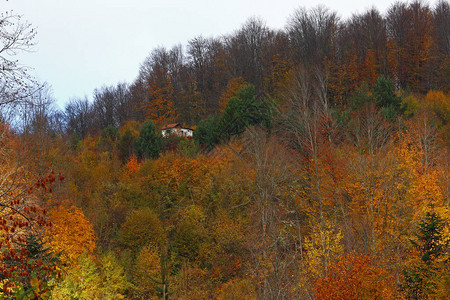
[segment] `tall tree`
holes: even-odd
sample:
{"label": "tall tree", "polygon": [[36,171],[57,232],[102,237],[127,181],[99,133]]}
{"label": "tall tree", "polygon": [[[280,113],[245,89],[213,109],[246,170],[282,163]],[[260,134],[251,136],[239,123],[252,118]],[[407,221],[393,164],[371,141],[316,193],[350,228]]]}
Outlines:
{"label": "tall tree", "polygon": [[396,82],[400,88],[404,88],[409,87],[416,91],[422,92],[426,89],[430,87],[427,73],[427,69],[430,59],[432,20],[432,14],[428,5],[424,5],[420,1],[416,1],[409,4],[398,2],[391,6],[387,13],[387,19],[388,39],[394,43],[394,48],[396,59]]}
{"label": "tall tree", "polygon": [[339,20],[336,13],[331,11],[321,6],[319,6],[308,11],[304,9],[298,9],[289,20],[288,25],[288,31],[291,44],[292,56],[294,60],[295,64],[305,64],[315,67],[320,66],[324,63],[326,58],[331,56],[331,52],[333,39]]}
{"label": "tall tree", "polygon": [[448,80],[450,73],[450,6],[448,2],[444,0],[440,0],[436,5],[433,11],[433,29],[432,33],[433,43],[433,47],[432,51],[434,58],[433,65],[434,63],[434,77],[432,85],[445,91],[450,92],[450,84]]}
{"label": "tall tree", "polygon": [[258,91],[261,89],[263,82],[263,77],[265,72],[264,68],[265,66],[263,62],[264,58],[264,53],[268,44],[270,31],[261,19],[252,18],[245,23],[240,30],[225,39],[226,50],[229,56],[230,61],[228,63],[233,77],[242,77],[256,87]]}
{"label": "tall tree", "polygon": [[218,97],[226,85],[230,75],[226,64],[228,60],[224,44],[220,39],[211,38],[207,39],[200,36],[189,41],[187,49],[187,56],[188,64],[196,85],[197,90],[205,102],[205,113],[210,114],[218,111],[217,101]]}
{"label": "tall tree", "polygon": [[[300,243],[298,234],[300,230],[297,213],[290,189],[292,185],[291,172],[295,169],[292,158],[277,138],[260,129],[253,128],[246,131],[243,140],[243,149],[239,156],[253,177],[255,189],[252,196],[251,231],[247,248],[251,254],[251,259],[247,267],[253,275],[258,297],[262,299],[282,299],[297,298],[298,287],[296,287],[297,263],[300,258],[298,248]],[[242,176],[249,176],[245,172]]]}
{"label": "tall tree", "polygon": [[178,119],[179,115],[176,109],[180,103],[178,98],[181,87],[180,73],[183,62],[181,47],[175,47],[169,51],[164,48],[158,48],[152,51],[149,57],[147,57],[141,67],[140,76],[145,84],[147,92],[146,99],[141,108],[146,112],[146,118],[153,120],[156,126],[159,127],[172,123]]}
{"label": "tall tree", "polygon": [[92,109],[93,111],[93,126],[100,132],[108,126],[118,127],[124,124],[129,118],[131,114],[132,107],[130,107],[130,95],[128,86],[124,83],[120,83],[115,86],[111,86],[109,87],[105,86],[99,89],[94,90],[93,105]]}
{"label": "tall tree", "polygon": [[86,98],[84,99],[75,99],[66,104],[65,109],[66,124],[68,133],[76,134],[79,138],[83,138],[87,136],[89,132],[92,128],[92,112],[91,105],[88,99]]}

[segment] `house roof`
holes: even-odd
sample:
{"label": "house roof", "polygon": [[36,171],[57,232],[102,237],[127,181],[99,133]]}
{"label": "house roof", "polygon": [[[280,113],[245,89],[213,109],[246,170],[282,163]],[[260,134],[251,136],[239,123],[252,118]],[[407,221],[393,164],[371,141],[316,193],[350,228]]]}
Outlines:
{"label": "house roof", "polygon": [[181,126],[181,124],[179,123],[174,123],[172,124],[166,125],[166,126],[162,128],[162,130],[175,128],[179,126],[180,128]]}
{"label": "house roof", "polygon": [[167,125],[164,127],[160,129],[162,130],[166,130],[176,128],[180,128],[190,130],[194,131],[193,130],[193,129],[186,127],[182,127],[180,123],[174,123],[172,124]]}

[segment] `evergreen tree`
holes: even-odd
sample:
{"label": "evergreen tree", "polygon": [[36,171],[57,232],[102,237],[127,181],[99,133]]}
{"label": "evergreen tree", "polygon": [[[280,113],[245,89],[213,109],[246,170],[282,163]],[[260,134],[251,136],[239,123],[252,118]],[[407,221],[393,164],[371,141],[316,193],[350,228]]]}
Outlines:
{"label": "evergreen tree", "polygon": [[232,136],[243,133],[248,126],[261,125],[267,129],[271,127],[272,123],[273,111],[269,101],[265,99],[261,100],[257,99],[255,92],[255,87],[252,85],[246,85],[240,89],[236,96],[231,98],[226,105],[224,113],[219,116],[208,117],[207,119],[200,122],[194,135],[194,139],[199,143],[209,149],[223,140],[227,140]]}
{"label": "evergreen tree", "polygon": [[142,127],[137,140],[135,146],[137,153],[140,158],[157,158],[162,149],[162,137],[156,133],[156,128],[151,120],[145,123]]}
{"label": "evergreen tree", "polygon": [[127,129],[123,134],[120,139],[119,144],[119,155],[123,163],[125,163],[133,153],[134,151],[134,145],[136,142],[136,138],[132,133],[130,129]]}
{"label": "evergreen tree", "polygon": [[221,118],[220,126],[220,130],[222,133],[222,137],[226,139],[232,136],[244,132],[247,127],[260,124],[266,128],[270,128],[272,120],[270,105],[269,107],[267,100],[258,101],[258,100],[255,94],[255,87],[252,85],[248,85],[241,88],[236,96],[230,99],[226,105],[224,113]]}
{"label": "evergreen tree", "polygon": [[220,116],[214,115],[210,115],[199,123],[193,137],[196,142],[207,149],[212,149],[215,145],[219,143],[221,138],[220,136],[219,129]]}
{"label": "evergreen tree", "polygon": [[395,94],[395,89],[394,84],[391,79],[387,78],[383,76],[379,76],[374,86],[373,91],[373,95],[375,99],[377,106],[381,108],[384,116],[391,119],[397,114],[401,111],[401,98]]}
{"label": "evergreen tree", "polygon": [[417,261],[413,261],[408,267],[403,270],[404,282],[401,287],[407,296],[408,299],[423,299],[434,293],[436,289],[436,283],[435,279],[436,275],[442,272],[436,272],[438,267],[437,261],[444,252],[444,244],[442,243],[444,226],[444,220],[435,212],[427,212],[425,216],[418,226],[418,230],[416,236],[417,240],[411,242],[418,253],[420,259]]}

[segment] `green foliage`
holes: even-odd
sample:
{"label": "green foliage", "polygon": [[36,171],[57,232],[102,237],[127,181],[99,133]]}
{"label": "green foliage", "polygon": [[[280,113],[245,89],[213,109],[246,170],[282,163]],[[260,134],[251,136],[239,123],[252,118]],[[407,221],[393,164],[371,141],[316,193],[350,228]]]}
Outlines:
{"label": "green foliage", "polygon": [[402,98],[395,93],[395,88],[392,80],[383,76],[379,76],[373,87],[371,91],[367,82],[363,82],[352,94],[349,101],[349,108],[354,111],[362,109],[367,103],[375,103],[385,118],[391,120],[406,109],[406,104],[402,104]]}
{"label": "green foliage", "polygon": [[420,266],[415,266],[413,267],[408,267],[403,270],[404,281],[400,286],[402,290],[407,296],[408,299],[422,299],[425,297],[427,288],[425,281],[425,278],[430,276],[430,275],[427,269]]}
{"label": "green foliage", "polygon": [[77,150],[80,146],[81,148],[81,141],[79,137],[76,133],[72,133],[70,136],[69,143],[72,150]]}
{"label": "green foliage", "polygon": [[100,144],[105,147],[106,146],[107,147],[111,145],[114,145],[120,138],[120,136],[118,130],[114,126],[110,125],[109,125],[102,131],[100,139]]}
{"label": "green foliage", "polygon": [[199,123],[194,133],[194,139],[199,145],[203,145],[207,149],[212,149],[215,145],[219,143],[221,138],[220,132],[220,128],[219,124],[221,119],[219,115],[210,115]]}
{"label": "green foliage", "polygon": [[119,150],[119,156],[122,161],[122,163],[125,163],[133,153],[134,151],[134,145],[136,142],[136,138],[132,133],[130,129],[127,129],[124,133],[120,139],[118,148]]}
{"label": "green foliage", "polygon": [[200,122],[194,135],[194,139],[201,145],[203,145],[208,149],[210,149],[221,141],[228,140],[231,136],[238,135],[244,132],[247,127],[257,125],[262,125],[265,129],[270,129],[272,125],[274,109],[268,99],[258,100],[255,93],[255,87],[252,85],[246,85],[240,89],[236,96],[231,98],[227,103],[223,114],[219,116],[209,116],[207,119]]}
{"label": "green foliage", "polygon": [[382,108],[383,114],[387,118],[391,119],[397,114],[401,111],[402,107],[401,106],[401,98],[395,94],[395,89],[394,84],[391,79],[387,78],[383,76],[380,76],[375,83],[373,90],[373,94],[376,103],[378,107]]}
{"label": "green foliage", "polygon": [[445,247],[443,240],[444,221],[435,211],[427,213],[418,226],[416,236],[417,240],[411,242],[418,253],[420,260],[411,262],[403,271],[404,282],[400,286],[409,299],[421,299],[433,294],[436,292],[437,287],[435,278],[441,272],[437,272],[440,267],[438,261],[440,256],[444,254]]}
{"label": "green foliage", "polygon": [[243,133],[247,127],[260,124],[267,129],[271,127],[272,121],[272,112],[267,100],[258,101],[255,94],[255,87],[252,85],[248,85],[241,88],[236,96],[229,100],[221,117],[220,128],[223,139],[227,139],[231,136]]}
{"label": "green foliage", "polygon": [[[45,245],[43,241],[34,234],[30,234],[25,238],[27,239],[26,244],[22,245],[28,254],[28,260],[22,268],[25,269],[21,272],[13,272],[13,278],[4,278],[4,274],[0,274],[0,282],[4,279],[9,279],[16,283],[16,287],[15,287],[11,297],[15,299],[23,299],[48,298],[52,287],[57,280],[58,274],[56,267],[59,263],[59,255],[52,253],[51,249]],[[6,260],[1,261],[3,264],[16,263]],[[29,276],[23,276],[21,273],[29,273]]]}
{"label": "green foliage", "polygon": [[374,98],[367,83],[363,82],[361,86],[356,89],[352,94],[350,98],[349,105],[352,110],[357,110],[361,108],[367,103],[374,102]]}
{"label": "green foliage", "polygon": [[191,158],[195,157],[195,156],[199,151],[199,147],[197,143],[195,143],[195,141],[191,139],[182,139],[178,144],[177,150],[178,148],[178,150],[183,156]]}
{"label": "green foliage", "polygon": [[432,261],[439,257],[442,253],[444,248],[441,240],[443,236],[444,222],[442,218],[435,212],[427,212],[424,218],[419,225],[417,234],[418,242],[414,242],[414,246],[420,251],[422,260],[425,264],[430,265]]}
{"label": "green foliage", "polygon": [[140,158],[157,158],[162,149],[163,145],[162,141],[162,137],[156,133],[156,128],[151,120],[146,122],[145,122],[141,129],[140,133],[135,145],[136,151]]}
{"label": "green foliage", "polygon": [[105,128],[101,134],[99,142],[99,148],[100,150],[108,153],[110,159],[113,159],[113,156],[117,155],[117,145],[120,138],[120,136],[118,130],[114,126],[110,125],[107,125],[109,126]]}
{"label": "green foliage", "polygon": [[168,300],[169,300],[169,297],[172,293],[169,292],[169,287],[167,283],[159,282],[160,286],[158,286],[156,287],[157,295],[159,299]]}
{"label": "green foliage", "polygon": [[118,255],[118,260],[120,264],[120,265],[124,267],[124,271],[129,282],[131,281],[131,279],[134,269],[134,265],[135,255],[131,249],[124,248],[126,249],[121,249],[121,250]]}

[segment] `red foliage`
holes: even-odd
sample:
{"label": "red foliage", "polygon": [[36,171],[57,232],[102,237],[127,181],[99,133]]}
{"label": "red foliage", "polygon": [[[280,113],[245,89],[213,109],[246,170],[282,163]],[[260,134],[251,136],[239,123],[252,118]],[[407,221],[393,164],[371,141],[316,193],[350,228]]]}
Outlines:
{"label": "red foliage", "polygon": [[387,271],[373,263],[368,255],[359,254],[354,252],[347,255],[342,259],[331,265],[327,276],[316,280],[315,285],[317,299],[334,299],[332,300],[340,299],[353,300],[362,299],[393,299],[395,288],[393,284],[395,281],[387,275]]}
{"label": "red foliage", "polygon": [[[39,283],[59,272],[54,264],[46,265],[44,256],[35,252],[33,246],[29,244],[32,236],[38,240],[43,231],[47,227],[51,227],[52,223],[46,218],[46,210],[38,205],[35,197],[31,193],[41,190],[45,192],[52,192],[51,184],[56,180],[52,173],[48,176],[38,179],[34,185],[24,189],[16,195],[12,192],[0,202],[0,206],[2,213],[0,216],[0,276],[6,279],[2,283],[3,292],[9,295],[14,292],[13,288],[20,284],[24,288],[30,288],[30,281],[33,276]],[[44,287],[40,292],[41,294],[46,292]],[[32,189],[35,185],[36,189]]]}

